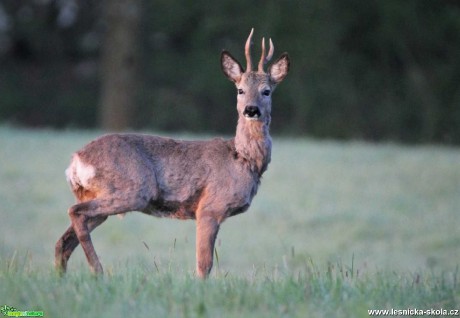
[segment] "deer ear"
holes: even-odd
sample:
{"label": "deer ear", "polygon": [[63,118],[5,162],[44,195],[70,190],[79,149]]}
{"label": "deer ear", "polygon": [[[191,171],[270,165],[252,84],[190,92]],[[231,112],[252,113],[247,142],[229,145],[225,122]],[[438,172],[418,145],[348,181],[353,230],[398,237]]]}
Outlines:
{"label": "deer ear", "polygon": [[227,77],[232,81],[236,83],[238,83],[239,82],[244,71],[242,67],[238,61],[230,55],[230,53],[226,51],[222,51],[221,56],[221,64],[222,70]]}
{"label": "deer ear", "polygon": [[289,56],[287,53],[284,53],[278,58],[279,59],[275,62],[269,67],[268,72],[272,81],[276,84],[280,83],[285,77],[287,74],[289,70],[290,64]]}

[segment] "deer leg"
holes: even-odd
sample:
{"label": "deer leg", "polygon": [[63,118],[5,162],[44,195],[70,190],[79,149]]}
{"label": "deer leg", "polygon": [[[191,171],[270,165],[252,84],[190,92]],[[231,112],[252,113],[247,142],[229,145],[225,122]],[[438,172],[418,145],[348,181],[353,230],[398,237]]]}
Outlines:
{"label": "deer leg", "polygon": [[198,277],[203,278],[207,278],[212,268],[213,264],[213,258],[214,246],[217,235],[219,228],[219,224],[214,218],[210,217],[199,217],[196,222],[197,227],[196,232],[196,268]]}
{"label": "deer leg", "polygon": [[77,238],[83,249],[91,270],[94,274],[102,274],[103,270],[91,240],[90,232],[91,228],[88,223],[92,218],[102,218],[117,214],[133,211],[143,210],[148,205],[148,199],[139,197],[134,195],[123,194],[117,195],[115,194],[109,199],[100,198],[80,203],[73,206],[69,209],[69,215]]}
{"label": "deer leg", "polygon": [[[78,245],[79,241],[72,225],[71,225],[57,242],[55,249],[55,267],[61,274],[65,272],[67,268],[67,264],[70,257],[73,252]],[[107,218],[107,216],[103,217],[90,218],[88,221],[88,231],[90,232],[105,221]]]}
{"label": "deer leg", "polygon": [[103,272],[102,265],[101,265],[92,243],[90,233],[88,227],[88,217],[84,215],[76,214],[71,208],[69,211],[69,215],[71,219],[72,225],[78,240],[82,247],[86,257],[91,270],[95,274],[102,274]]}

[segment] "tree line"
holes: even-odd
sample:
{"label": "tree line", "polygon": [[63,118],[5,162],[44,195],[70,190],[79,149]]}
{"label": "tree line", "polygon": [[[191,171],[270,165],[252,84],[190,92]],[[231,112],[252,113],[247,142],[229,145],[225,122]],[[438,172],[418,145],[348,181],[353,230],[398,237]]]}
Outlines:
{"label": "tree line", "polygon": [[[292,60],[291,72],[274,96],[272,129],[274,134],[303,135],[326,138],[403,141],[419,143],[434,142],[460,144],[460,2],[452,0],[361,1],[319,0],[245,1],[239,0],[212,2],[200,0],[177,1],[165,0],[46,1],[4,0],[0,5],[0,121],[20,125],[62,128],[73,127],[92,128],[97,127],[165,130],[232,133],[236,123],[235,90],[220,72],[219,58],[221,49],[227,49],[244,62],[243,45],[251,27],[255,27],[255,39],[271,36],[275,45],[275,56],[287,50]],[[126,84],[107,86],[106,79],[123,78],[127,66],[132,68]],[[260,54],[260,42],[256,40],[253,54]],[[117,116],[121,124],[109,124],[111,116]],[[125,8],[113,15],[113,4]],[[124,91],[130,97],[125,100],[116,94]],[[124,56],[116,65],[116,52]],[[117,41],[117,32],[126,33]],[[120,106],[109,108],[121,100]]]}

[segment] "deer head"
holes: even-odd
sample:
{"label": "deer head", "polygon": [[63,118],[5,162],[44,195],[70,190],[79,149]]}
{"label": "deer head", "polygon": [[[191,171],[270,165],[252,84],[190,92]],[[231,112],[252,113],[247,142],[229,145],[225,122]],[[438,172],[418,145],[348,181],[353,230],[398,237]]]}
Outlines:
{"label": "deer head", "polygon": [[283,53],[268,69],[266,73],[263,66],[270,61],[273,55],[274,47],[271,39],[269,39],[270,47],[267,56],[265,50],[265,39],[262,37],[262,52],[257,71],[252,71],[252,63],[250,50],[252,43],[252,37],[254,29],[252,29],[246,42],[245,49],[245,53],[247,66],[245,71],[240,63],[228,52],[224,50],[221,55],[221,66],[224,73],[229,79],[235,83],[237,90],[237,108],[239,116],[248,121],[253,121],[266,123],[270,123],[271,103],[271,96],[277,84],[281,82],[288,73],[290,63],[288,53]]}

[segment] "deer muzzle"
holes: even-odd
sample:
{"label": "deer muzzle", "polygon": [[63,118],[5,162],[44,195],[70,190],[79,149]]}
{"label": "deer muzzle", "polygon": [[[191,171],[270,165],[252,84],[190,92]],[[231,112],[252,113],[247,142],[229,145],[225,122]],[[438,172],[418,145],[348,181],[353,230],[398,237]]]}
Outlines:
{"label": "deer muzzle", "polygon": [[256,119],[260,118],[261,114],[260,110],[258,106],[254,106],[250,105],[252,106],[246,106],[243,112],[243,115],[248,119],[252,119],[256,120]]}

